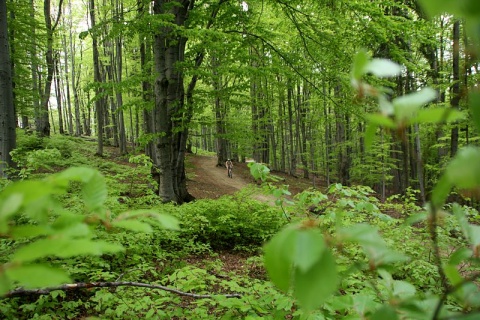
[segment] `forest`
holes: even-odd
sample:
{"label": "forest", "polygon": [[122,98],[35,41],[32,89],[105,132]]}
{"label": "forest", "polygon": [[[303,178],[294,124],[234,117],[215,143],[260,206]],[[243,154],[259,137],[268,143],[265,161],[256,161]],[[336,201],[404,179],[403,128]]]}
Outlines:
{"label": "forest", "polygon": [[[476,319],[480,317],[480,149],[478,145],[480,126],[480,1],[474,0],[105,0],[0,0],[0,319]],[[233,178],[226,177],[225,160],[233,159]]]}

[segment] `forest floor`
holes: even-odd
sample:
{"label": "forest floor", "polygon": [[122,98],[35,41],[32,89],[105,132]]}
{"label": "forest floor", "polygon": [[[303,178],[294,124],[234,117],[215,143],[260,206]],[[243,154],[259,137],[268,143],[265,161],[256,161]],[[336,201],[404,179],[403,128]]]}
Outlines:
{"label": "forest floor", "polygon": [[[216,199],[224,195],[233,194],[250,185],[257,185],[255,179],[251,176],[250,171],[246,163],[234,163],[233,172],[233,178],[229,178],[225,167],[216,167],[217,159],[215,156],[203,156],[190,154],[187,158],[187,190],[197,199]],[[309,179],[293,177],[283,173],[274,172],[275,175],[281,178],[280,184],[288,185],[291,193],[295,194],[313,186],[313,182]],[[261,201],[271,201],[271,198],[256,192],[255,198]]]}

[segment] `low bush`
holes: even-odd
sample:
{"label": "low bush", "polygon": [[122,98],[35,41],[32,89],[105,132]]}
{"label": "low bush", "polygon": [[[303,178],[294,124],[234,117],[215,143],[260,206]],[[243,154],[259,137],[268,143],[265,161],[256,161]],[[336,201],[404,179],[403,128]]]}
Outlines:
{"label": "low bush", "polygon": [[279,210],[268,205],[254,200],[246,200],[242,201],[231,196],[226,196],[216,200],[206,199],[187,204],[177,208],[175,214],[180,221],[182,226],[181,236],[187,239],[194,239],[198,242],[210,245],[212,249],[241,249],[256,248],[272,237],[286,221]]}

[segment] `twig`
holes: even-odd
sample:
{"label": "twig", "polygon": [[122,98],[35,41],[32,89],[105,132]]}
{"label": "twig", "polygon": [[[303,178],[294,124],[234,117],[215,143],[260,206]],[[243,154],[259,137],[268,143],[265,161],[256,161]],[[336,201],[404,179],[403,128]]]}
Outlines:
{"label": "twig", "polygon": [[[7,298],[29,294],[44,295],[56,290],[61,290],[65,291],[88,288],[94,288],[117,287],[124,286],[139,287],[164,290],[179,295],[189,297],[196,299],[200,299],[204,298],[209,299],[214,297],[214,294],[197,294],[185,292],[160,285],[135,282],[130,282],[120,281],[118,282],[96,282],[82,283],[66,284],[58,286],[36,289],[29,289],[19,288],[6,293],[3,298]],[[241,294],[223,294],[222,296],[226,298],[241,298]]]}

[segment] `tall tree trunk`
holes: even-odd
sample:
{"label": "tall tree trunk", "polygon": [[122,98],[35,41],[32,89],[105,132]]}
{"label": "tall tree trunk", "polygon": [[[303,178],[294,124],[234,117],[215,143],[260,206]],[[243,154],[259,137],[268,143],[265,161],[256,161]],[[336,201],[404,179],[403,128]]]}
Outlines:
{"label": "tall tree trunk", "polygon": [[[183,72],[177,69],[177,63],[184,60],[185,47],[187,39],[176,34],[171,26],[163,26],[155,35],[155,69],[157,76],[155,87],[156,100],[155,105],[155,132],[160,133],[155,145],[154,164],[158,171],[159,195],[163,202],[175,202],[180,203],[186,200],[182,198],[183,190],[179,190],[183,185],[177,174],[184,172],[184,164],[183,159],[178,159],[186,145],[180,145],[183,127],[177,127],[174,132],[173,125],[181,125],[177,120],[181,115],[185,102],[185,94],[183,82],[184,78]],[[190,8],[190,1],[183,1],[182,6],[168,6],[167,1],[158,0],[154,1],[154,14],[172,14],[175,25],[183,27]],[[184,192],[186,193],[186,185]]]}
{"label": "tall tree trunk", "polygon": [[41,107],[38,113],[38,117],[36,120],[36,131],[41,136],[50,136],[49,108],[49,102],[53,78],[54,68],[53,45],[53,35],[61,16],[63,0],[59,0],[59,2],[56,21],[52,25],[51,14],[51,5],[50,0],[44,0],[44,15],[47,38],[47,47],[45,55],[47,69],[47,73]]}
{"label": "tall tree trunk", "polygon": [[289,152],[289,166],[288,171],[289,175],[296,176],[296,156],[295,143],[294,134],[293,121],[294,123],[293,114],[293,90],[290,78],[287,86],[287,96],[288,118]]}
{"label": "tall tree trunk", "polygon": [[[154,14],[171,14],[175,28],[163,25],[155,35],[155,69],[157,77],[155,83],[155,93],[156,97],[154,114],[155,124],[155,132],[162,134],[156,140],[154,156],[154,165],[158,171],[159,195],[163,201],[168,202],[172,201],[180,203],[194,199],[187,191],[185,169],[185,155],[188,136],[188,128],[193,112],[193,92],[199,76],[194,75],[189,83],[186,95],[184,85],[184,74],[178,65],[183,62],[187,38],[181,35],[176,29],[180,27],[184,27],[189,11],[193,9],[194,0],[185,0],[176,6],[171,6],[169,1],[154,0]],[[207,30],[212,25],[220,6],[226,0],[219,0],[218,4],[210,6],[213,10],[206,26]],[[204,53],[200,52],[196,55],[195,64],[196,69],[203,63]]]}
{"label": "tall tree trunk", "polygon": [[6,0],[0,0],[0,177],[7,177],[6,169],[14,166],[10,153],[16,146],[16,135],[15,131],[16,127],[15,114],[13,99],[13,92],[11,70],[11,65],[10,50],[8,36],[7,11]]}
{"label": "tall tree trunk", "polygon": [[[453,57],[452,64],[453,80],[451,100],[450,103],[452,108],[458,108],[460,100],[460,44],[459,46],[460,38],[460,20],[455,20],[453,27]],[[453,157],[456,153],[458,149],[459,130],[458,125],[455,124],[451,131],[451,141],[450,156]]]}
{"label": "tall tree trunk", "polygon": [[68,51],[66,35],[64,33],[62,40],[62,44],[64,52],[65,77],[66,95],[66,105],[65,103],[67,114],[67,123],[68,131],[69,135],[73,135],[73,117],[72,112],[71,97],[70,93],[69,70],[68,65],[69,63],[68,58],[69,54],[73,54],[72,53],[68,53]]}
{"label": "tall tree trunk", "polygon": [[95,103],[97,124],[97,149],[96,154],[103,157],[103,140],[104,122],[104,118],[103,91],[100,87],[101,78],[99,56],[98,46],[97,39],[97,35],[95,29],[95,0],[90,0],[89,4],[90,4],[89,12],[90,14],[92,33],[93,58],[94,70],[94,81],[97,86],[96,91]]}
{"label": "tall tree trunk", "polygon": [[224,109],[224,104],[221,97],[223,84],[222,83],[222,76],[218,74],[218,67],[219,65],[217,57],[213,56],[211,60],[211,63],[213,71],[213,86],[215,94],[215,109],[216,137],[216,144],[217,162],[216,166],[224,167],[228,157],[227,148],[227,141],[225,138],[226,130],[225,119],[226,113]]}
{"label": "tall tree trunk", "polygon": [[58,117],[59,125],[59,133],[63,135],[65,132],[64,133],[63,113],[62,102],[60,81],[59,64],[59,54],[57,53],[54,58],[54,67],[55,89],[57,104]]}
{"label": "tall tree trunk", "polygon": [[[116,93],[117,111],[117,124],[119,148],[122,155],[127,154],[127,142],[126,137],[124,117],[123,108],[123,95],[122,91],[117,88]],[[115,39],[116,57],[116,69],[115,76],[117,84],[121,84],[122,80],[123,61],[122,36],[120,35]],[[118,18],[120,23],[123,23],[123,4],[117,0],[116,3],[116,15]]]}

